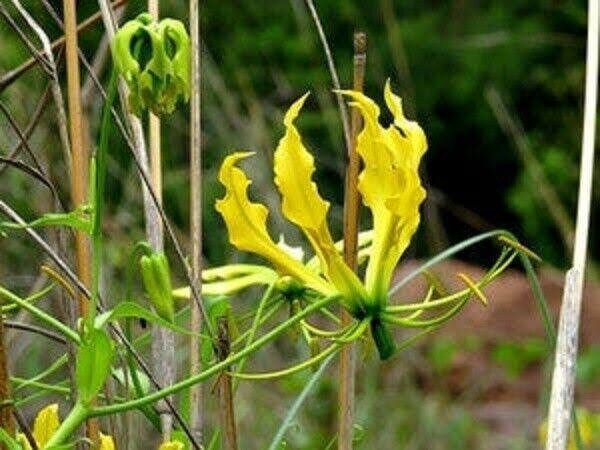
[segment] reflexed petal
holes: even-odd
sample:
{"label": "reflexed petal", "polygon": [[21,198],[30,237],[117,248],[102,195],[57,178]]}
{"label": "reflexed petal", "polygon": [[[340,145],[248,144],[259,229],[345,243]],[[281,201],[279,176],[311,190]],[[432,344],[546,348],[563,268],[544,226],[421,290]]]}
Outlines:
{"label": "reflexed petal", "polygon": [[[256,285],[269,285],[275,282],[280,277],[276,272],[264,267],[265,270],[228,279],[205,282],[202,285],[202,294],[215,296],[222,295],[232,295],[240,291]],[[178,299],[189,300],[191,296],[190,287],[183,287],[173,290],[173,298]]]}
{"label": "reflexed petal", "polygon": [[58,404],[50,404],[39,411],[35,419],[32,434],[36,443],[39,448],[43,448],[59,427],[60,423],[58,412]]}
{"label": "reflexed petal", "polygon": [[357,299],[366,298],[366,293],[362,285],[354,273],[350,270],[336,250],[327,223],[326,218],[330,203],[321,198],[312,176],[315,170],[314,159],[304,146],[299,133],[293,123],[297,116],[308,94],[295,102],[289,109],[285,115],[284,120],[286,131],[279,143],[274,155],[274,163],[275,183],[282,196],[282,212],[286,218],[301,228],[320,259],[324,274],[337,288],[347,301],[353,302]]}
{"label": "reflexed petal", "polygon": [[332,295],[337,291],[323,279],[310,272],[299,262],[290,256],[273,242],[267,230],[266,225],[268,210],[264,205],[251,202],[247,195],[247,189],[251,182],[242,170],[236,167],[236,162],[253,154],[248,152],[237,152],[227,157],[222,164],[219,174],[219,180],[226,188],[226,196],[216,202],[216,209],[222,215],[227,227],[230,242],[240,250],[254,253],[263,257],[272,262],[278,270],[297,279],[309,287],[327,295]]}
{"label": "reflexed petal", "polygon": [[419,224],[419,206],[425,196],[418,173],[419,160],[426,149],[425,135],[417,123],[409,121],[404,117],[400,98],[391,93],[388,82],[385,89],[386,102],[394,117],[394,123],[387,128],[382,127],[379,122],[380,109],[372,100],[360,92],[350,91],[341,91],[352,99],[350,105],[359,109],[364,119],[364,127],[357,139],[357,150],[363,161],[364,168],[359,177],[358,187],[364,202],[372,211],[374,236],[372,253],[367,267],[365,284],[372,298],[379,302],[384,302],[387,296],[387,292],[393,271],[400,257],[408,245]]}

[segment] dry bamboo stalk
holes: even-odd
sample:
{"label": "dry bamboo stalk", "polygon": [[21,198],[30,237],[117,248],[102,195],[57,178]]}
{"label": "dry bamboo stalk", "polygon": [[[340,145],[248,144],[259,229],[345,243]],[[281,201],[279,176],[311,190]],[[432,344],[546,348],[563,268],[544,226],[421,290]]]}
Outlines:
{"label": "dry bamboo stalk", "polygon": [[[231,376],[227,374],[229,368],[219,375],[219,410],[222,438],[222,450],[237,450],[237,437],[233,399],[232,381]],[[230,340],[228,322],[227,317],[220,317],[217,322],[218,341],[217,342],[217,358],[222,361],[227,358],[230,352]]]}
{"label": "dry bamboo stalk", "polygon": [[[202,159],[201,122],[201,49],[199,23],[199,0],[190,0],[189,11],[191,46],[191,85],[190,108],[190,229],[192,281],[196,288],[197,292],[201,292],[202,248],[202,172],[201,163]],[[199,443],[203,443],[203,424],[204,420],[203,401],[203,384],[201,383],[190,388],[190,424],[192,432]],[[190,375],[201,372],[200,345],[200,340],[195,336],[190,336]],[[192,301],[191,306],[190,329],[196,333],[200,332],[202,327],[201,312],[196,304]]]}
{"label": "dry bamboo stalk", "polygon": [[[355,271],[357,270],[357,249],[359,218],[359,195],[357,187],[360,167],[360,160],[356,148],[356,139],[362,125],[361,116],[359,110],[354,107],[351,111],[350,141],[347,156],[344,208],[344,257],[346,264]],[[339,377],[340,385],[338,403],[338,449],[348,450],[352,448],[354,417],[356,356],[354,344],[348,344],[343,347],[340,354]],[[353,89],[363,92],[366,60],[366,34],[358,31],[354,36],[353,83]],[[347,311],[342,310],[342,325],[349,325],[353,319]]]}
{"label": "dry bamboo stalk", "polygon": [[[71,148],[71,167],[70,180],[72,204],[75,209],[87,203],[89,149],[85,147],[82,131],[82,120],[79,59],[77,51],[78,47],[76,5],[75,0],[63,0],[63,7],[65,34],[65,51],[68,93],[69,133]],[[75,258],[77,275],[84,284],[89,287],[91,283],[91,253],[89,236],[81,231],[75,231]],[[99,427],[97,419],[91,419],[86,422],[86,436],[94,442],[99,442]],[[88,303],[85,295],[79,294],[77,298],[78,302],[78,315],[82,318],[88,314]]]}
{"label": "dry bamboo stalk", "polygon": [[567,272],[557,338],[548,421],[548,433],[546,443],[546,450],[565,450],[569,442],[572,414],[573,410],[579,327],[587,251],[593,175],[597,102],[599,27],[600,18],[599,0],[590,0],[588,6],[588,19],[586,75],[583,132],[578,203],[572,268]]}
{"label": "dry bamboo stalk", "polygon": [[[175,337],[172,332],[162,327],[154,326],[152,332],[152,358],[155,375],[162,377],[166,386],[175,382]],[[149,143],[150,165],[150,178],[151,184],[160,206],[162,203],[162,178],[160,118],[149,112]],[[159,407],[162,437],[165,442],[170,440],[173,424],[173,418],[170,411],[163,402]],[[155,238],[152,244],[154,251],[162,251],[164,246],[162,221],[158,220],[154,225]],[[159,20],[159,0],[148,0],[148,12],[155,20]]]}
{"label": "dry bamboo stalk", "polygon": [[[10,436],[14,435],[15,427],[13,416],[13,408],[11,403],[10,380],[8,369],[6,348],[4,342],[4,323],[2,315],[0,313],[0,402],[8,402],[0,407],[0,428],[4,429]],[[5,445],[0,444],[0,449],[7,450]]]}

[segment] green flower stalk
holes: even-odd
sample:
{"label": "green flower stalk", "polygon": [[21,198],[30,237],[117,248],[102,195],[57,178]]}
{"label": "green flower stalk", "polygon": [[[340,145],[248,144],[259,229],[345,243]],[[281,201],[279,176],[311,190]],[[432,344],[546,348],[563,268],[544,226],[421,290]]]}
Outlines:
{"label": "green flower stalk", "polygon": [[112,44],[112,52],[115,68],[124,78],[130,90],[129,99],[129,107],[134,114],[140,116],[144,109],[148,109],[156,115],[171,114],[179,100],[188,101],[190,93],[190,39],[184,25],[179,21],[167,18],[157,22],[147,13],[143,13],[126,23],[116,34]]}

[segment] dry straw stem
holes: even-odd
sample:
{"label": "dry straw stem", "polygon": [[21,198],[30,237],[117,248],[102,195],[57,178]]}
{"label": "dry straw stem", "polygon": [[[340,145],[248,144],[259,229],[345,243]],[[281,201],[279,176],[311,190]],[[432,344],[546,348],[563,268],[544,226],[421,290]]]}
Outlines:
{"label": "dry straw stem", "polygon": [[573,266],[567,273],[560,317],[550,401],[546,450],[565,450],[569,442],[573,406],[580,317],[587,251],[593,177],[598,79],[598,57],[600,9],[598,0],[590,0],[588,7],[588,25],[584,116],[578,204],[573,259]]}
{"label": "dry straw stem", "polygon": [[572,244],[574,236],[574,227],[569,215],[558,194],[546,177],[543,168],[533,153],[526,135],[519,121],[510,114],[503,101],[496,87],[489,87],[485,93],[485,97],[501,127],[507,136],[513,140],[516,149],[535,187],[534,192],[545,206],[559,231],[566,251],[572,256]]}
{"label": "dry straw stem", "polygon": [[[231,376],[227,374],[230,368],[226,368],[219,376],[219,412],[222,437],[222,450],[237,450],[237,436],[233,398],[232,381]],[[226,360],[230,353],[230,335],[227,317],[220,317],[217,322],[218,333],[217,348],[217,356],[220,361]]]}
{"label": "dry straw stem", "polygon": [[[19,66],[5,74],[0,79],[0,93],[9,86],[28,70],[40,62],[36,51],[33,56]],[[80,23],[77,27],[77,32],[79,33],[87,29],[101,19],[101,13],[97,12]],[[53,50],[60,48],[65,42],[65,36],[62,36],[55,40],[50,44],[50,48]],[[126,4],[128,0],[118,0],[112,3],[112,7],[116,9]]]}
{"label": "dry straw stem", "polygon": [[44,54],[46,59],[45,63],[50,69],[50,79],[53,98],[57,111],[57,121],[64,159],[66,165],[69,172],[71,171],[71,149],[67,124],[67,119],[64,106],[62,93],[58,77],[58,73],[49,38],[42,29],[21,4],[19,0],[12,0],[12,3],[23,18],[38,37],[42,44]]}
{"label": "dry straw stem", "polygon": [[[335,64],[331,50],[317,11],[315,6],[312,0],[305,0],[307,6],[314,22],[320,39],[322,44],[333,86],[335,90],[339,91],[341,88]],[[350,131],[347,108],[342,95],[338,92],[335,93],[343,126],[346,148],[349,149],[351,144]]]}
{"label": "dry straw stem", "polygon": [[[191,85],[190,108],[190,219],[191,267],[192,271],[191,282],[197,292],[201,292],[202,250],[202,154],[201,105],[201,49],[199,15],[199,0],[190,0],[189,7],[189,13],[191,45]],[[203,403],[203,383],[190,387],[190,424],[193,434],[199,443],[203,441],[204,408]],[[194,375],[201,371],[200,348],[200,340],[195,336],[191,336],[189,348],[190,354],[190,374]],[[201,311],[195,303],[191,303],[190,330],[199,333],[202,327],[202,320]]]}
{"label": "dry straw stem", "polygon": [[[344,260],[355,272],[357,268],[357,249],[360,199],[357,186],[360,167],[360,159],[356,149],[357,137],[363,124],[359,110],[354,107],[351,111],[351,140],[347,158],[344,209]],[[339,370],[339,379],[340,385],[338,403],[339,407],[338,440],[338,448],[345,450],[352,449],[355,401],[355,385],[356,353],[354,344],[349,344],[342,347]],[[367,39],[366,34],[358,31],[354,36],[353,83],[353,89],[362,92],[364,87]],[[349,325],[353,320],[347,311],[342,310],[342,325]]]}

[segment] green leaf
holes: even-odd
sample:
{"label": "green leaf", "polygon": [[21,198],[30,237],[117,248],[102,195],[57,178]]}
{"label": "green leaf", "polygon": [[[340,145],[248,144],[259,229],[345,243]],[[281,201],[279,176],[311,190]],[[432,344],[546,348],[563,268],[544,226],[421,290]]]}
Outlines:
{"label": "green leaf", "polygon": [[101,329],[109,322],[125,318],[134,318],[143,319],[149,322],[169,329],[176,332],[190,336],[196,336],[197,334],[175,324],[161,317],[149,310],[134,302],[129,302],[125,301],[120,303],[111,310],[97,316],[95,323],[95,329]]}
{"label": "green leaf", "polygon": [[2,428],[0,428],[0,443],[4,444],[8,450],[22,450],[22,447],[17,440],[16,440],[12,437]]}
{"label": "green leaf", "polygon": [[83,205],[75,210],[67,213],[48,213],[37,219],[27,224],[22,225],[17,223],[4,221],[0,223],[0,228],[11,229],[20,229],[47,226],[64,226],[90,234],[91,234],[91,222],[88,205]]}
{"label": "green leaf", "polygon": [[77,389],[79,400],[84,404],[89,404],[101,390],[110,372],[115,353],[114,346],[112,341],[104,330],[94,329],[90,330],[82,343],[79,347],[76,360],[76,375]]}

